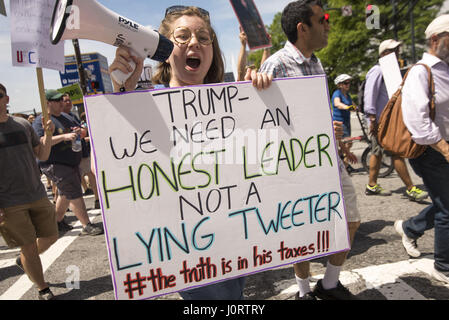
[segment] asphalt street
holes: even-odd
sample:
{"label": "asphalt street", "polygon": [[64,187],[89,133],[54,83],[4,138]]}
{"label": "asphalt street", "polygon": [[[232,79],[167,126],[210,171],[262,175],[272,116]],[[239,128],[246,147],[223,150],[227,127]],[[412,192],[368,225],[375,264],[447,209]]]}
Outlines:
{"label": "asphalt street", "polygon": [[[362,216],[362,223],[341,274],[341,280],[359,299],[376,300],[449,300],[449,287],[433,279],[429,274],[433,264],[433,230],[428,231],[418,242],[419,248],[423,254],[419,259],[410,259],[402,246],[400,237],[393,229],[394,220],[407,218],[416,214],[430,202],[416,203],[404,198],[405,187],[396,173],[378,180],[380,184],[394,193],[390,197],[367,196],[363,192],[369,178],[358,163],[355,168],[359,170],[351,175],[357,192],[359,208]],[[73,213],[67,212],[66,220],[76,228],[60,237],[58,247],[43,258],[46,280],[50,283],[52,290],[61,300],[114,300],[114,295],[105,236],[78,236],[81,229]],[[292,300],[297,290],[292,267],[287,266],[248,276],[244,293],[247,300]],[[21,270],[13,264],[19,250],[7,248],[4,242],[0,237],[0,299],[13,300],[35,300],[37,296],[36,291]],[[102,224],[101,211],[94,208],[94,196],[86,196],[85,200],[93,223]],[[323,276],[327,258],[312,261],[312,274],[315,280]],[[367,144],[363,142],[354,142],[353,152],[359,157]],[[425,189],[420,178],[410,170],[414,183],[421,188]],[[353,135],[360,135],[358,120],[353,116]],[[158,300],[180,299],[180,295],[176,293],[157,298]]]}

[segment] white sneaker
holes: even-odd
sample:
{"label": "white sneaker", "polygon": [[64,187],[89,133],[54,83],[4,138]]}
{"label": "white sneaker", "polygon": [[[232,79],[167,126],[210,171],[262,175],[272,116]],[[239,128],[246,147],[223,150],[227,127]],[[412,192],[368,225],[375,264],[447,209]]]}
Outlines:
{"label": "white sneaker", "polygon": [[434,268],[433,267],[432,273],[432,277],[439,281],[440,281],[446,284],[449,284],[449,276],[445,274],[440,271],[439,271]]}
{"label": "white sneaker", "polygon": [[416,240],[411,239],[404,233],[402,225],[403,225],[403,221],[402,220],[398,220],[394,222],[394,227],[396,231],[402,238],[402,243],[406,251],[411,257],[416,257],[414,258],[420,257],[421,253],[417,248],[417,244]]}

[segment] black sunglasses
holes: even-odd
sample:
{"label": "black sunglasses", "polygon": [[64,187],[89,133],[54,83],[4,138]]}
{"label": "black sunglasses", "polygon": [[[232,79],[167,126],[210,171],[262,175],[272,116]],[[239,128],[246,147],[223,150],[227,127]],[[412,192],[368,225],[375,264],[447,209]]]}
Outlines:
{"label": "black sunglasses", "polygon": [[5,96],[7,95],[0,92],[0,99],[1,99]]}
{"label": "black sunglasses", "polygon": [[[165,17],[170,14],[183,11],[189,8],[191,6],[175,5],[167,8],[165,13]],[[200,12],[202,14],[209,17],[209,13],[207,10],[197,7],[196,7]]]}

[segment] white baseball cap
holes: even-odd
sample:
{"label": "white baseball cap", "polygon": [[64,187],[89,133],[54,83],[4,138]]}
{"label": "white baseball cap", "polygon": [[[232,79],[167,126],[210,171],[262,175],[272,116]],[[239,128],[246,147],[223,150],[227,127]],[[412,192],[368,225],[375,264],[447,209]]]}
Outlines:
{"label": "white baseball cap", "polygon": [[335,80],[334,82],[337,86],[340,83],[344,82],[344,81],[352,79],[352,77],[347,74],[343,74],[339,75]]}
{"label": "white baseball cap", "polygon": [[403,43],[396,41],[392,39],[389,39],[382,42],[379,47],[379,55],[381,55],[384,51],[389,50],[395,49]]}
{"label": "white baseball cap", "polygon": [[436,35],[440,34],[444,32],[449,32],[449,14],[445,14],[438,17],[433,20],[428,26],[425,32],[426,38],[427,39],[431,38],[431,36],[436,34]]}

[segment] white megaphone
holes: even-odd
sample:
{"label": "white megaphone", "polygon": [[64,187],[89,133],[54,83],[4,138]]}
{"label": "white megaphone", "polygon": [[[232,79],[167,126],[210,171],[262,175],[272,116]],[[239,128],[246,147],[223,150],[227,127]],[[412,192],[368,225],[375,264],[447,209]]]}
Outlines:
{"label": "white megaphone", "polygon": [[[94,40],[110,44],[116,46],[124,46],[128,47],[133,55],[143,58],[147,57],[154,60],[163,62],[169,57],[173,49],[173,43],[168,39],[157,32],[139,24],[127,18],[123,17],[103,6],[95,0],[57,0],[54,9],[51,23],[50,36],[52,44],[57,44],[60,40],[73,39],[85,39]],[[132,72],[126,74],[119,70],[115,70],[111,75],[117,83],[123,85]],[[132,60],[131,65],[135,70],[135,64]]]}

